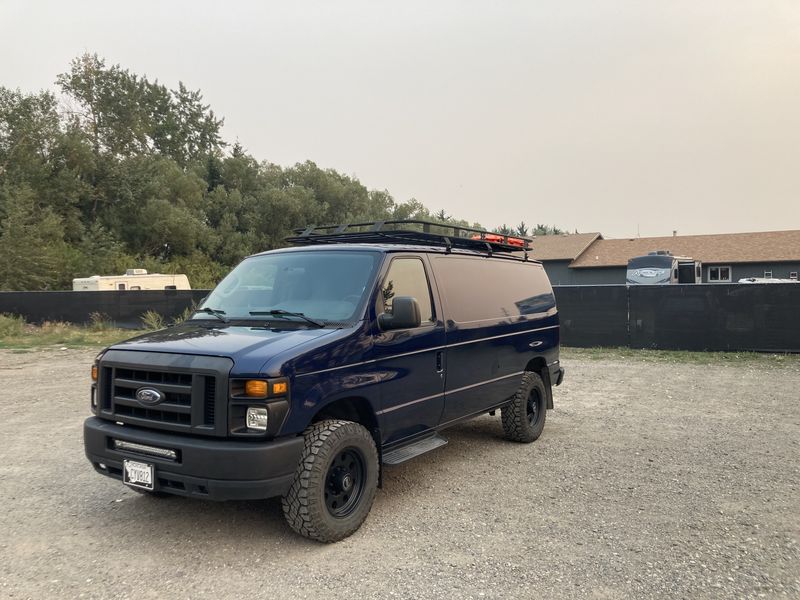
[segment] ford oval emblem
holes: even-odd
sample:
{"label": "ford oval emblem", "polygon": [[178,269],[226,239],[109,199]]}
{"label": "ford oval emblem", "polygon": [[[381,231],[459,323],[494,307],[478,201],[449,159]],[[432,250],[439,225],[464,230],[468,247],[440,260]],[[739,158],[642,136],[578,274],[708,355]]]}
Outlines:
{"label": "ford oval emblem", "polygon": [[158,390],[151,388],[144,387],[138,389],[135,396],[137,401],[141,404],[150,406],[158,404],[164,400],[164,395]]}

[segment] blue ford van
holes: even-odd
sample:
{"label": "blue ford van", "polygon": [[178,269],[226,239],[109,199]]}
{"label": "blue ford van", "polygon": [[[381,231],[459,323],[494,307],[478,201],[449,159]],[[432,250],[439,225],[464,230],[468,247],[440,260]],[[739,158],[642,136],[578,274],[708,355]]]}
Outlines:
{"label": "blue ford van", "polygon": [[356,531],[369,513],[384,466],[397,464],[447,443],[440,432],[460,421],[500,409],[504,434],[515,442],[532,442],[540,436],[552,401],[552,387],[561,383],[564,372],[559,363],[559,321],[552,288],[540,263],[527,258],[528,240],[421,222],[391,222],[309,229],[289,239],[297,245],[245,258],[208,296],[192,318],[182,324],[114,345],[100,353],[92,369],[91,408],[94,415],[84,422],[85,451],[95,470],[152,497],[171,494],[216,500],[280,497],[288,524],[303,536],[326,542],[340,540]]}

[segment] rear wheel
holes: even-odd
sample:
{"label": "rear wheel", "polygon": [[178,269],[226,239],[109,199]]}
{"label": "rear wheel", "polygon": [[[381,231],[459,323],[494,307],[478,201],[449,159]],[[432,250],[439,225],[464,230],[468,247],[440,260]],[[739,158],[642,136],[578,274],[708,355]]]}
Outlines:
{"label": "rear wheel", "polygon": [[527,370],[523,376],[521,384],[510,404],[502,408],[501,419],[504,432],[507,439],[514,441],[527,443],[535,441],[542,433],[546,421],[547,393],[545,385],[539,374]]}
{"label": "rear wheel", "polygon": [[354,533],[366,519],[376,494],[378,475],[378,454],[373,438],[365,428],[357,423],[340,420],[325,420],[311,426],[304,433],[305,447],[291,487],[281,501],[285,517],[291,528],[303,536],[323,542],[332,542],[340,540]]}

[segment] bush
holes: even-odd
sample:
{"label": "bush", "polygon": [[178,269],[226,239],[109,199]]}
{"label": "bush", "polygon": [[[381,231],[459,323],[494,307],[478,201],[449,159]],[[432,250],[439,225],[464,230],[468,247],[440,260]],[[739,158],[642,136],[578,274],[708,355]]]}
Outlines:
{"label": "bush", "polygon": [[173,318],[171,322],[172,325],[177,325],[182,323],[189,319],[196,310],[196,303],[192,302],[190,306],[186,308],[183,312]]}
{"label": "bush", "polygon": [[90,321],[88,328],[93,331],[106,331],[113,328],[114,326],[109,316],[104,313],[98,312],[92,312],[90,315]]}
{"label": "bush", "polygon": [[19,336],[23,334],[25,330],[26,324],[24,317],[18,315],[8,314],[0,314],[0,337],[8,337]]}
{"label": "bush", "polygon": [[163,316],[159,313],[153,310],[149,310],[141,315],[141,321],[145,328],[149,330],[154,330],[163,329],[165,326],[165,321]]}

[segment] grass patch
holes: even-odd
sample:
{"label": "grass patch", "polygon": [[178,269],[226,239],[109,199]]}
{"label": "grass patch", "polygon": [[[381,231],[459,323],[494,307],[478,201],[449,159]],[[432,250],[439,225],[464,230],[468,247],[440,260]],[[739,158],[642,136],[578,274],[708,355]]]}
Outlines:
{"label": "grass patch", "polygon": [[55,322],[46,322],[39,325],[28,324],[20,316],[0,314],[0,349],[10,349],[20,353],[30,349],[54,347],[80,348],[91,347],[103,347],[134,336],[137,332],[114,327],[112,323],[101,315],[92,315],[92,320],[88,325],[84,326]]}
{"label": "grass patch", "polygon": [[684,364],[715,365],[725,364],[738,365],[761,365],[774,367],[780,365],[800,367],[800,354],[785,354],[750,352],[721,352],[681,351],[642,349],[634,349],[623,347],[595,348],[585,348],[561,347],[561,359],[614,360]]}

